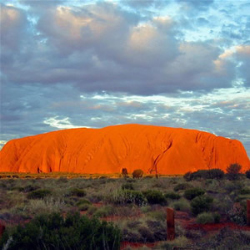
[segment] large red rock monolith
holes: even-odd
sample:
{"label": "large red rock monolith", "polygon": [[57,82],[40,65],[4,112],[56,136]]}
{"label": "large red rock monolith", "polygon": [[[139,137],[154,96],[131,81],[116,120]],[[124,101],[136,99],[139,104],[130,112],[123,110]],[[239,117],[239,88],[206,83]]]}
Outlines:
{"label": "large red rock monolith", "polygon": [[140,169],[146,174],[175,175],[184,174],[190,171],[196,171],[200,169],[204,169],[219,168],[225,171],[230,164],[237,163],[242,166],[242,173],[250,168],[250,162],[244,147],[240,141],[230,139],[214,135],[209,133],[196,130],[155,126],[134,124],[111,126],[99,129],[88,129],[84,128],[63,130],[56,131],[9,141],[0,152],[0,172],[46,173],[49,172],[61,172],[95,174],[106,174],[121,173],[123,169],[127,169],[128,173],[132,173],[136,169]]}
{"label": "large red rock monolith", "polygon": [[250,226],[250,200],[247,200],[247,225]]}
{"label": "large red rock monolith", "polygon": [[174,214],[174,210],[171,208],[167,208],[167,240],[170,241],[174,240],[175,238],[175,227]]}

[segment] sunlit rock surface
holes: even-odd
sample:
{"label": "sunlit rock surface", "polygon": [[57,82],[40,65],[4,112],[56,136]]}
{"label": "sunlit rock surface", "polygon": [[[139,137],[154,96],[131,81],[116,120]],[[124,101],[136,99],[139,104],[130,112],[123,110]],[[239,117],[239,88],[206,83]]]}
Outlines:
{"label": "sunlit rock surface", "polygon": [[32,173],[43,172],[53,172],[96,173],[102,174],[115,173],[120,173],[122,168],[127,168],[129,173],[136,169],[141,169],[146,173],[155,173],[171,175],[172,174],[183,174],[189,171],[194,171],[200,169],[219,168],[225,171],[230,164],[235,163],[242,165],[243,172],[250,168],[250,162],[245,150],[241,142],[237,140],[232,140],[201,131],[177,128],[173,128],[145,125],[130,124],[124,125],[111,126],[100,129],[86,129],[86,128],[63,130],[12,140],[7,143],[0,152],[0,172],[28,172]]}

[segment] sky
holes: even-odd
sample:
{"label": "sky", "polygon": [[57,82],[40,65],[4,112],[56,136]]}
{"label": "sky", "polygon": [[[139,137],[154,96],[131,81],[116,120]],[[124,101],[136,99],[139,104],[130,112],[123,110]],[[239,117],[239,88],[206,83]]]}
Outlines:
{"label": "sky", "polygon": [[80,127],[100,128],[111,125],[131,123],[147,124],[171,127],[179,127],[199,130],[242,141],[250,157],[250,0],[122,0],[92,1],[86,0],[62,1],[48,0],[39,1],[33,0],[0,1],[1,14],[0,18],[1,46],[0,55],[1,63],[0,74],[1,80],[0,141],[1,147],[9,140],[56,130]]}

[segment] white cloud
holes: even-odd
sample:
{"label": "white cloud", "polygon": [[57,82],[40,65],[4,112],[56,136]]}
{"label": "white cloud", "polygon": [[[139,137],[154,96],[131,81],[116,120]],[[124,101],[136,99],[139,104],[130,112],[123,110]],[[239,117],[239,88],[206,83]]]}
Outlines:
{"label": "white cloud", "polygon": [[78,128],[82,126],[76,126],[71,123],[69,117],[63,118],[58,118],[58,116],[54,116],[56,117],[46,118],[43,123],[55,128],[59,129],[63,129]]}

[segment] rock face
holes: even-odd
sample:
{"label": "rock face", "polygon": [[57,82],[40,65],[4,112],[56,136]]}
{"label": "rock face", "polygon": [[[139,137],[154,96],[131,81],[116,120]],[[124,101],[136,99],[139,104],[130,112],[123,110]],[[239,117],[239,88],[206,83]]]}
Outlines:
{"label": "rock face", "polygon": [[245,150],[240,141],[228,139],[208,133],[195,130],[144,125],[129,124],[106,127],[101,129],[88,129],[84,128],[63,130],[12,140],[7,143],[0,152],[0,172],[28,172],[32,173],[45,172],[55,172],[94,173],[106,174],[107,173],[121,173],[122,168],[127,168],[129,173],[136,169],[141,169],[146,173],[155,173],[156,170],[159,174],[183,174],[189,171],[194,171],[200,169],[219,168],[225,171],[228,166],[233,163],[239,163],[242,167],[242,171],[250,169],[250,162]]}

